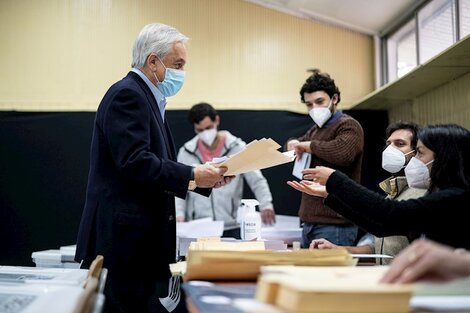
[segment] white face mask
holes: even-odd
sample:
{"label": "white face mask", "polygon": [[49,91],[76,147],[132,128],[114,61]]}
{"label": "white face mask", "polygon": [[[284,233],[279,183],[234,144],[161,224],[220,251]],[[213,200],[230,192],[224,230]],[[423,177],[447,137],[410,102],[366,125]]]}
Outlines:
{"label": "white face mask", "polygon": [[317,126],[321,128],[331,117],[332,115],[330,108],[332,101],[331,99],[328,107],[314,108],[309,111],[309,114]]}
{"label": "white face mask", "polygon": [[411,151],[405,154],[400,150],[391,145],[390,145],[383,151],[382,156],[382,168],[390,173],[396,173],[398,172],[405,166],[406,160],[405,156],[409,154],[414,152],[414,150]]}
{"label": "white face mask", "polygon": [[430,173],[427,165],[431,164],[435,160],[432,160],[426,164],[420,160],[415,157],[413,157],[405,168],[405,174],[407,181],[409,187],[421,189],[428,189],[430,185]]}
{"label": "white face mask", "polygon": [[207,129],[201,132],[197,135],[199,139],[203,141],[207,146],[211,146],[213,143],[217,135],[217,129],[215,128],[210,128],[212,129]]}

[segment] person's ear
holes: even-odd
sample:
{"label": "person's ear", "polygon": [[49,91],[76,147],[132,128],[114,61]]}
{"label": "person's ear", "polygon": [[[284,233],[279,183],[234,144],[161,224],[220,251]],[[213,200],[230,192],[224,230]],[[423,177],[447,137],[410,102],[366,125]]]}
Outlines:
{"label": "person's ear", "polygon": [[215,121],[214,121],[216,125],[217,130],[220,124],[220,117],[218,114],[215,118]]}
{"label": "person's ear", "polygon": [[156,72],[157,70],[157,63],[159,63],[159,61],[156,55],[157,54],[152,53],[148,56],[147,61],[147,65],[152,72]]}
{"label": "person's ear", "polygon": [[338,94],[334,94],[332,97],[332,101],[333,105],[337,105],[338,101]]}

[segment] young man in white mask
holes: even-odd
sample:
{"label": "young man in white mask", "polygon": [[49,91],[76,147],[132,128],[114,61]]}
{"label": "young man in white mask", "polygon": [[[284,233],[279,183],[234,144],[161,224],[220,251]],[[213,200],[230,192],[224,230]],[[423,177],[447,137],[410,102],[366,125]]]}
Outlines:
{"label": "young man in white mask", "polygon": [[[312,154],[310,167],[321,166],[326,166],[338,169],[359,183],[360,179],[364,140],[362,128],[358,121],[338,110],[337,107],[341,99],[339,90],[334,81],[329,75],[313,69],[313,74],[307,79],[300,91],[301,101],[305,104],[314,123],[313,127],[306,132],[302,137],[287,141],[287,150],[294,149],[298,158],[304,153]],[[303,193],[299,213],[300,219],[303,223],[302,248],[308,248],[312,240],[323,238],[337,245],[349,246],[354,244],[357,234],[357,227],[325,205],[322,198]]]}
{"label": "young man in white mask", "polygon": [[[422,197],[426,193],[426,189],[409,188],[404,171],[405,167],[416,153],[418,127],[415,123],[399,121],[388,126],[386,130],[386,147],[382,154],[382,168],[393,175],[386,179],[379,184],[380,188],[387,194],[387,199],[404,200]],[[364,245],[359,243],[358,246],[345,246],[352,253],[374,253],[395,256],[402,250],[409,245],[409,239],[405,236],[376,237],[375,241]],[[312,248],[326,249],[337,247],[324,239],[317,239],[310,244]],[[392,259],[377,259],[377,264],[389,264]]]}
{"label": "young man in white mask", "polygon": [[[264,224],[272,224],[276,221],[272,203],[272,196],[267,181],[259,170],[239,175],[228,185],[213,191],[209,198],[192,193],[187,195],[186,199],[176,199],[176,217],[179,222],[208,217],[224,221],[224,237],[231,237],[240,238],[240,229],[237,223],[237,212],[243,193],[243,181],[245,179],[260,204],[261,219]],[[227,131],[219,130],[220,122],[220,117],[215,109],[209,103],[200,103],[195,105],[190,109],[188,117],[189,121],[194,128],[196,136],[184,144],[180,149],[177,157],[178,161],[189,165],[204,164],[216,158],[232,155],[242,150],[246,145],[244,141]]]}
{"label": "young man in white mask", "polygon": [[[387,199],[402,200],[412,199],[421,197],[426,193],[426,189],[413,188],[409,186],[405,174],[405,168],[416,153],[417,141],[417,136],[419,128],[416,124],[408,122],[403,122],[399,121],[388,126],[386,130],[386,134],[388,138],[386,142],[387,146],[382,155],[382,168],[393,175],[379,184],[383,191],[387,193]],[[390,237],[377,238],[375,242],[375,253],[394,256],[410,244],[407,236],[388,236]],[[391,260],[387,259],[380,259],[378,264],[389,264]]]}

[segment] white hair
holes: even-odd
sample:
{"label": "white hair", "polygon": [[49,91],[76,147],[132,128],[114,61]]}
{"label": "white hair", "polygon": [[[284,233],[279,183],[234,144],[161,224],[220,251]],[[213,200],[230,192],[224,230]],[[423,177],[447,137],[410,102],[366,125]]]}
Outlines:
{"label": "white hair", "polygon": [[155,23],[144,26],[135,41],[132,52],[132,67],[141,68],[144,66],[147,58],[151,53],[155,53],[162,60],[169,51],[174,43],[179,42],[185,43],[188,41],[188,37],[187,37],[174,28],[164,24]]}

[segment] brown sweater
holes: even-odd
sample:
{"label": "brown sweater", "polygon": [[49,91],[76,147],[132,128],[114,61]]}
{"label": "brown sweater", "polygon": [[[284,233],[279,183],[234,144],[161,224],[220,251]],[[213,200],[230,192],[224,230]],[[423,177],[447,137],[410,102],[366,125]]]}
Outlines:
{"label": "brown sweater", "polygon": [[[312,160],[310,167],[321,166],[325,166],[339,170],[357,182],[361,181],[360,180],[361,167],[364,141],[363,130],[359,122],[346,114],[342,114],[339,118],[329,125],[319,128],[315,125],[303,136],[297,139],[300,141],[311,141]],[[307,223],[330,224],[345,224],[350,222],[327,206],[323,202],[323,198],[302,193],[302,197],[299,212],[300,220]]]}

